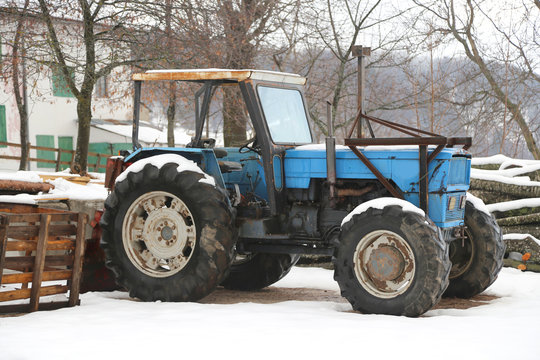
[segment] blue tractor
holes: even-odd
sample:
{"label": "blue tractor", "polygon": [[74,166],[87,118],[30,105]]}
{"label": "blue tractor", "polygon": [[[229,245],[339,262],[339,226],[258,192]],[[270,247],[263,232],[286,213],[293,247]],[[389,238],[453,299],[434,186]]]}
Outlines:
{"label": "blue tractor", "polygon": [[[106,254],[106,264],[114,273],[118,284],[143,301],[197,301],[220,286],[237,290],[254,290],[264,288],[285,276],[303,253],[331,256],[342,295],[360,312],[414,316],[419,316],[435,305],[442,296],[471,297],[485,290],[495,279],[501,268],[504,248],[500,231],[493,218],[483,210],[477,199],[467,195],[470,173],[470,138],[447,138],[359,113],[356,121],[362,120],[372,132],[371,123],[378,123],[410,135],[396,138],[347,138],[344,145],[337,145],[330,134],[325,145],[313,144],[303,89],[306,79],[298,75],[266,71],[206,69],[149,71],[134,75],[135,91],[133,150],[108,160],[106,183],[111,190],[101,222],[103,232],[101,244]],[[143,83],[148,81],[184,81],[201,84],[195,95],[196,131],[191,143],[181,148],[160,147],[142,148],[138,141],[140,96]],[[255,135],[246,143],[236,148],[215,148],[215,140],[203,137],[205,123],[216,88],[222,86],[239,86]]]}

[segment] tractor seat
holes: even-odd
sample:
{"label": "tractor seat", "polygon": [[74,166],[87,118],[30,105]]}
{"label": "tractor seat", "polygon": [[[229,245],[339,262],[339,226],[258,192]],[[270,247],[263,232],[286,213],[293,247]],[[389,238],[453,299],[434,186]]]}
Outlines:
{"label": "tractor seat", "polygon": [[242,166],[239,162],[229,161],[218,161],[219,166],[222,173],[229,173],[235,171],[242,171]]}

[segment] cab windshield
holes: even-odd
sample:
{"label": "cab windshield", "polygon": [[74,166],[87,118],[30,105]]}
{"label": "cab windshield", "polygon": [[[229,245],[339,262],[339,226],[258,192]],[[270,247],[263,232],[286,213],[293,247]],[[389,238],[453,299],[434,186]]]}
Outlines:
{"label": "cab windshield", "polygon": [[304,144],[313,142],[301,94],[298,90],[262,86],[258,86],[257,88],[263,111],[271,137],[274,143],[299,144]]}

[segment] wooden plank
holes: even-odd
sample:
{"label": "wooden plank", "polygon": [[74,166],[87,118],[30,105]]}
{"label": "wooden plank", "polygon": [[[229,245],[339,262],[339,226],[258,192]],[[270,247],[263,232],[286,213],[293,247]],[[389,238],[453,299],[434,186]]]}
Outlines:
{"label": "wooden plank", "polygon": [[14,225],[16,223],[21,223],[40,222],[40,214],[47,214],[51,215],[51,222],[58,222],[77,221],[77,213],[69,212],[55,212],[54,209],[38,208],[40,210],[38,213],[32,214],[27,213],[23,214],[6,214],[10,219],[10,224]]}
{"label": "wooden plank", "polygon": [[[22,271],[26,268],[32,269],[34,265],[34,256],[20,256],[18,257],[6,257],[5,262],[4,268],[18,271]],[[45,257],[45,266],[71,266],[73,263],[74,256],[70,254],[66,255],[50,255]]]}
{"label": "wooden plank", "polygon": [[62,155],[63,149],[59,148],[57,152],[57,157],[55,166],[55,170],[57,173],[60,169],[61,155]]}
{"label": "wooden plank", "polygon": [[31,293],[30,300],[30,305],[29,312],[38,311],[40,291],[45,261],[46,252],[47,238],[49,231],[49,226],[51,218],[50,215],[42,214],[40,222],[40,229],[38,242],[37,247],[33,272]]}
{"label": "wooden plank", "polygon": [[9,212],[10,214],[17,213],[32,212],[32,213],[37,211],[34,210],[38,208],[36,205],[23,204],[19,204],[0,202],[0,212]]}
{"label": "wooden plank", "polygon": [[[9,226],[8,229],[8,237],[20,239],[35,237],[39,235],[39,231],[37,227],[33,226]],[[57,236],[63,236],[76,235],[77,229],[75,225],[71,224],[55,224],[50,226],[50,233]]]}
{"label": "wooden plank", "polygon": [[[47,243],[47,250],[75,250],[75,239],[65,238],[61,238],[53,237],[49,236]],[[12,240],[7,242],[7,251],[32,251],[37,249],[37,241],[31,240]]]}
{"label": "wooden plank", "polygon": [[[28,312],[29,304],[16,304],[12,305],[0,305],[0,313],[7,314],[11,313],[15,313]],[[62,308],[68,306],[68,301],[57,301],[55,302],[44,302],[39,304],[39,310],[54,310]]]}
{"label": "wooden plank", "polygon": [[91,179],[91,178],[87,176],[71,175],[46,175],[42,174],[41,173],[40,178],[46,181],[49,180],[54,180],[58,178],[62,178],[68,181],[73,182],[79,184],[87,184]]}
{"label": "wooden plank", "polygon": [[[39,207],[33,204],[20,204],[0,202],[0,212],[5,212],[9,217],[14,216],[14,214],[39,214],[43,213],[58,214],[71,213],[64,210],[57,209],[53,208]],[[72,215],[76,213],[71,212]]]}
{"label": "wooden plank", "polygon": [[[8,291],[4,291],[0,292],[0,302],[24,299],[31,297],[31,293],[33,288],[29,289],[21,289]],[[53,285],[51,286],[41,287],[39,290],[39,297],[47,296],[65,293],[70,289],[67,285]]]}
{"label": "wooden plank", "polygon": [[[2,280],[2,284],[9,284],[28,283],[32,281],[33,273],[31,272],[25,272],[23,273],[13,274],[9,274],[3,275]],[[54,270],[52,271],[44,271],[43,274],[42,281],[68,280],[72,278],[72,270]]]}
{"label": "wooden plank", "polygon": [[0,286],[2,283],[2,277],[3,271],[5,264],[5,257],[7,245],[7,228],[9,225],[9,218],[3,215],[0,215]]}
{"label": "wooden plank", "polygon": [[75,306],[79,300],[80,284],[82,273],[83,260],[85,247],[85,232],[87,220],[87,215],[80,212],[77,227],[76,247],[74,255],[74,259],[73,268],[70,291],[69,302],[69,306]]}

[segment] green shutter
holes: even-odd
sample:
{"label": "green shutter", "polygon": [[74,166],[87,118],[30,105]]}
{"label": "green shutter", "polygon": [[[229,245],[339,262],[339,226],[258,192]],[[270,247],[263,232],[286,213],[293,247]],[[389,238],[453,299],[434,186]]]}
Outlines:
{"label": "green shutter", "polygon": [[[6,114],[5,107],[4,105],[0,105],[0,142],[7,142],[7,127]],[[5,145],[0,145],[0,147],[8,147]]]}
{"label": "green shutter", "polygon": [[[68,86],[67,82],[62,71],[60,67],[56,67],[52,69],[52,87],[53,95],[59,97],[74,97],[71,91]],[[74,79],[74,69],[69,67],[68,71],[72,80]]]}
{"label": "green shutter", "polygon": [[111,155],[118,155],[120,150],[131,150],[133,149],[133,145],[130,143],[114,143],[113,146],[113,154]]}
{"label": "green shutter", "polygon": [[[37,146],[45,147],[54,148],[54,135],[36,135],[36,140]],[[37,159],[55,160],[55,152],[47,150],[37,150]],[[42,162],[38,162],[37,165],[38,168],[55,168],[55,162],[48,163]]]}
{"label": "green shutter", "polygon": [[[73,137],[69,136],[58,136],[58,146],[60,149],[67,150],[73,150]],[[61,156],[61,161],[69,162],[70,163],[72,159],[72,154],[70,153],[62,153]],[[62,170],[70,167],[70,165],[66,164],[60,164],[60,169]]]}
{"label": "green shutter", "polygon": [[[103,142],[104,143],[89,143],[89,152],[93,152],[102,154],[106,155],[101,157],[100,162],[101,166],[106,164],[105,158],[111,155],[111,144]],[[94,167],[97,161],[97,156],[88,156],[88,171],[94,171]],[[105,169],[99,169],[99,172],[105,172]]]}

